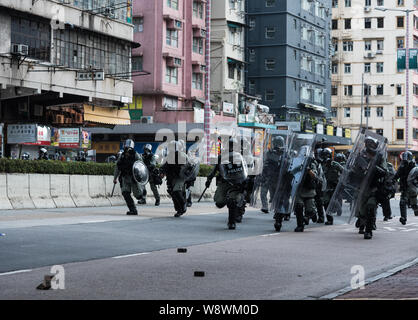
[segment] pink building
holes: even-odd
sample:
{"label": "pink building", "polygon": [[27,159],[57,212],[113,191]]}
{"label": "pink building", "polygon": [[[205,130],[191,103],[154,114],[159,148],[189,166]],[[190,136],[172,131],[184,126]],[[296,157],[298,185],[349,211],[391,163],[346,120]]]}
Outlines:
{"label": "pink building", "polygon": [[195,122],[203,122],[204,116],[204,109],[205,89],[204,82],[206,69],[205,64],[205,0],[133,0],[134,41],[141,43],[141,47],[133,51],[132,69],[150,72],[150,75],[134,77],[134,101],[131,107],[137,109],[135,120],[140,120],[145,117],[150,122],[176,123],[180,121]]}

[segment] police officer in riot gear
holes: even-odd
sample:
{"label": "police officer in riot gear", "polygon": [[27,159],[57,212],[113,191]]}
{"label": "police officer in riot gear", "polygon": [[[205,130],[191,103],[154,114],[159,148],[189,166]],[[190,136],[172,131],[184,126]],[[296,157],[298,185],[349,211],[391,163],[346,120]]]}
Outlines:
{"label": "police officer in riot gear", "polygon": [[335,153],[334,161],[338,162],[342,166],[344,167],[346,162],[346,156],[342,153],[337,153],[336,155]]}
{"label": "police officer in riot gear", "polygon": [[394,198],[397,190],[397,182],[395,179],[396,172],[395,171],[392,164],[389,162],[387,162],[387,172],[384,178],[382,187],[381,187],[380,191],[377,195],[377,199],[378,203],[382,208],[384,219],[384,221],[389,221],[387,220],[392,219],[392,215],[390,203],[390,199]]}
{"label": "police officer in riot gear", "polygon": [[180,173],[182,168],[187,162],[187,156],[185,152],[185,145],[184,141],[180,140],[181,141],[172,141],[169,143],[166,163],[162,166],[160,171],[162,176],[166,176],[167,184],[167,192],[171,197],[173,201],[174,207],[176,211],[175,217],[179,217],[184,214],[187,210],[185,183],[184,179]]}
{"label": "police officer in riot gear", "polygon": [[[357,224],[359,227],[359,233],[364,235],[364,239],[372,239],[373,234],[372,231],[374,228],[376,217],[376,213],[378,202],[377,196],[380,191],[380,187],[383,183],[384,178],[387,172],[386,162],[381,154],[377,154],[378,147],[379,143],[376,139],[369,136],[365,140],[365,149],[360,156],[365,163],[369,163],[373,157],[377,157],[375,168],[372,168],[373,172],[369,186],[364,192],[363,194],[358,195],[361,199],[361,203],[359,215],[359,219]],[[359,171],[364,170],[364,167],[358,166]]]}
{"label": "police officer in riot gear", "polygon": [[[324,193],[323,202],[324,207],[326,211],[328,206],[334,192],[337,186],[340,176],[343,171],[342,165],[336,161],[332,161],[332,152],[330,148],[325,148],[322,152],[321,157],[324,159],[322,164],[322,168],[324,172],[326,179],[327,183],[327,187]],[[330,215],[326,215],[327,222],[326,220],[325,225],[333,225],[333,217]]]}
{"label": "police officer in riot gear", "polygon": [[135,162],[141,160],[140,156],[134,149],[134,141],[130,139],[125,141],[124,146],[123,152],[118,159],[115,167],[114,176],[114,184],[116,184],[120,176],[121,178],[121,187],[122,195],[125,200],[129,210],[126,215],[137,215],[138,213],[135,203],[131,196],[131,191],[137,199],[142,198],[143,192],[143,188],[135,179],[133,175],[133,167]]}
{"label": "police officer in riot gear", "polygon": [[406,151],[401,154],[401,163],[396,173],[395,178],[397,181],[399,178],[401,195],[400,202],[400,215],[401,213],[400,221],[404,226],[407,221],[407,207],[411,207],[414,211],[415,216],[418,216],[417,195],[414,188],[408,186],[408,176],[411,171],[416,165],[413,159],[413,155],[410,151]]}
{"label": "police officer in riot gear", "polygon": [[[315,203],[317,211],[318,216],[317,221],[319,223],[324,223],[324,210],[323,199],[324,193],[326,186],[326,179],[322,167],[324,159],[323,156],[323,150],[325,149],[319,148],[315,150],[315,157],[314,162],[315,160],[318,170],[318,177],[316,187]],[[325,148],[329,150],[331,149]],[[309,219],[307,222],[309,223]]]}
{"label": "police officer in riot gear", "polygon": [[262,206],[261,211],[265,213],[269,213],[269,207],[267,197],[267,193],[270,193],[270,203],[274,195],[277,186],[280,170],[280,166],[281,158],[284,152],[285,144],[284,138],[281,136],[273,136],[271,143],[271,149],[266,152],[263,165],[263,170],[261,175],[262,185],[261,183],[260,195]]}
{"label": "police officer in riot gear", "polygon": [[39,155],[38,160],[49,160],[48,155],[48,153],[46,149],[45,148],[41,148],[39,151]]}
{"label": "police officer in riot gear", "polygon": [[141,156],[144,163],[147,167],[150,174],[149,183],[155,199],[155,206],[159,206],[160,204],[160,196],[158,190],[157,185],[161,185],[162,182],[159,171],[157,167],[157,164],[155,156],[152,152],[152,148],[151,144],[146,144],[143,149],[144,153]]}
{"label": "police officer in riot gear", "polygon": [[230,230],[234,230],[236,227],[237,217],[242,216],[243,208],[245,205],[245,194],[247,178],[247,166],[241,154],[234,152],[234,145],[238,144],[237,139],[230,137],[228,143],[229,150],[222,146],[221,155],[218,156],[218,162],[208,176],[205,186],[209,188],[212,180],[216,175],[216,182],[217,188],[214,197],[215,204],[219,208],[228,207],[228,221],[227,225]]}

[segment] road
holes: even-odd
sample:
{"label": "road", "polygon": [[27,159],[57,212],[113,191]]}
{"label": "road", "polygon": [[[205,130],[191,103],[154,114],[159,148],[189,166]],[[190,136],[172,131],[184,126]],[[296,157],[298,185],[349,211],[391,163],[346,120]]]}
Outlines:
{"label": "road", "polygon": [[[168,205],[139,207],[140,216],[125,216],[125,207],[0,211],[0,254],[0,299],[82,299],[199,300],[318,299],[327,297],[351,285],[353,265],[364,268],[366,280],[418,258],[418,219],[410,211],[407,225],[403,226],[399,223],[399,212],[398,201],[392,200],[392,207],[396,218],[384,223],[379,209],[377,229],[372,240],[364,240],[354,227],[345,223],[346,219],[336,217],[333,227],[310,223],[303,233],[292,232],[296,225],[295,218],[285,224],[280,234],[274,231],[272,215],[267,215],[254,208],[248,208],[242,223],[233,231],[227,229],[226,223],[227,215],[225,209],[217,209],[213,203],[195,204],[182,218],[174,218],[172,206]],[[63,265],[65,272],[65,290],[35,290],[46,274],[50,274],[53,265]],[[194,277],[194,271],[205,271],[205,277]],[[186,248],[188,252],[178,253],[177,248]]]}

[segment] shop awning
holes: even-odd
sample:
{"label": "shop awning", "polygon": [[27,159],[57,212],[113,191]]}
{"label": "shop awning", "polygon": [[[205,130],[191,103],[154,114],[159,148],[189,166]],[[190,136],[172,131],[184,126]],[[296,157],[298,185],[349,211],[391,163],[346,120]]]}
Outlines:
{"label": "shop awning", "polygon": [[237,64],[242,65],[247,64],[247,62],[239,60],[233,58],[227,57],[227,63],[230,64]]}
{"label": "shop awning", "polygon": [[131,125],[129,110],[119,110],[116,108],[101,107],[88,105],[84,105],[84,120],[86,121],[106,124],[119,125]]}
{"label": "shop awning", "polygon": [[304,104],[305,107],[308,108],[321,112],[326,112],[329,110],[325,107],[311,104]]}

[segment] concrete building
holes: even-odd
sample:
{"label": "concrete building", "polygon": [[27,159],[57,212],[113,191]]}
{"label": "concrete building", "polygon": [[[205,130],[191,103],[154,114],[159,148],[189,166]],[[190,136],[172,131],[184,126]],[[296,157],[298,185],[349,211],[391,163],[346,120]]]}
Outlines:
{"label": "concrete building", "polygon": [[247,36],[248,50],[248,63],[247,90],[249,95],[261,97],[261,103],[270,107],[271,112],[276,114],[276,120],[283,122],[291,122],[296,124],[296,129],[321,133],[329,123],[327,119],[331,100],[330,95],[331,82],[329,61],[330,55],[330,34],[329,29],[331,18],[330,6],[332,2],[327,0],[318,1],[304,0],[288,1],[266,0],[248,0],[247,16],[248,32]]}
{"label": "concrete building", "polygon": [[134,40],[144,44],[133,52],[133,70],[141,70],[151,73],[148,75],[134,78],[134,98],[130,112],[133,119],[148,123],[156,122],[175,123],[179,121],[204,122],[204,101],[205,95],[204,76],[206,71],[205,60],[205,1],[201,0],[186,1],[180,0],[158,0],[154,1],[142,0],[135,0],[133,6]]}
{"label": "concrete building", "polygon": [[244,94],[246,65],[245,58],[245,35],[246,31],[245,20],[245,0],[217,0],[212,5],[211,28],[211,98],[216,115],[224,115],[226,121],[236,121],[240,110],[240,104],[246,99]]}
{"label": "concrete building", "polygon": [[[133,45],[133,27],[131,23],[131,1],[85,0],[40,0],[26,1],[0,0],[0,87],[0,119],[5,137],[6,155],[10,154],[8,143],[7,128],[9,124],[33,124],[45,126],[49,126],[70,127],[80,127],[88,122],[113,124],[130,122],[119,109],[132,101],[131,52]],[[39,141],[22,141],[22,143],[39,143]]]}
{"label": "concrete building", "polygon": [[[334,0],[332,4],[332,41],[333,45],[332,70],[332,113],[334,121],[339,125],[351,127],[354,140],[361,125],[383,135],[388,139],[389,158],[395,164],[399,162],[398,156],[405,148],[407,134],[409,138],[408,148],[418,152],[418,98],[418,79],[416,71],[410,70],[409,95],[409,129],[406,133],[406,76],[404,70],[398,70],[397,61],[397,50],[406,47],[406,20],[405,13],[398,11],[389,11],[384,12],[374,9],[378,6],[401,10],[414,8],[414,0],[354,0],[350,1]],[[412,13],[410,17],[410,26],[409,47],[418,47],[418,26],[416,14]],[[365,81],[362,89],[362,76]]]}

